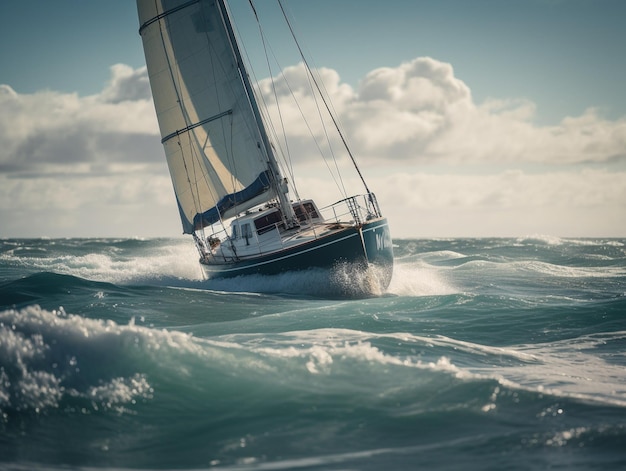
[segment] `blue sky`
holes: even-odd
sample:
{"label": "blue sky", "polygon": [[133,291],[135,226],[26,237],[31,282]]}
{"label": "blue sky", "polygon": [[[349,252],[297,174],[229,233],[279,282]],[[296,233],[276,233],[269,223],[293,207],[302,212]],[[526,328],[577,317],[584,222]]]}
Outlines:
{"label": "blue sky", "polygon": [[[466,138],[468,116],[453,120],[455,130],[442,142],[427,134],[428,148],[402,147],[406,136],[389,148],[403,156],[378,162],[385,170],[378,171],[374,157],[366,157],[381,145],[362,149],[366,167],[389,178],[380,185],[421,182],[430,194],[446,185],[474,193],[475,186],[501,185],[500,190],[476,200],[474,207],[454,205],[454,201],[470,201],[460,193],[446,203],[426,205],[430,200],[407,202],[405,209],[421,212],[427,227],[405,224],[399,211],[395,216],[400,236],[525,235],[538,232],[556,235],[626,235],[626,209],[624,202],[626,93],[622,90],[626,69],[626,27],[626,2],[619,0],[393,0],[385,2],[369,0],[285,0],[305,45],[317,66],[330,68],[358,97],[369,73],[384,66],[400,74],[400,65],[424,57],[451,66],[449,79],[467,88],[466,102],[484,119],[479,132],[498,134],[511,133],[511,152],[500,141],[490,144],[491,153],[496,149],[507,155],[498,160],[485,149],[473,150],[471,140],[485,140],[476,129]],[[116,83],[111,67],[122,63],[135,72],[145,66],[134,1],[126,0],[99,2],[72,0],[7,0],[0,3],[0,81],[20,98],[19,119],[8,115],[2,125],[23,127],[0,135],[0,148],[10,149],[0,156],[0,178],[9,182],[3,187],[47,194],[54,187],[73,188],[65,174],[64,155],[49,156],[52,166],[37,154],[27,154],[38,128],[49,130],[40,114],[63,115],[74,105],[84,110],[91,105],[88,98],[102,95]],[[0,236],[147,235],[178,235],[177,216],[165,198],[161,201],[175,217],[162,234],[153,226],[133,222],[139,201],[132,201],[133,207],[125,208],[123,202],[111,200],[92,205],[52,206],[46,214],[65,214],[36,227],[16,220],[19,213],[8,191],[0,194]],[[554,195],[562,206],[536,201],[531,208],[504,195],[506,178],[514,178],[518,185],[554,188],[562,184],[569,189]],[[92,176],[96,167],[111,178],[129,172],[102,165],[103,156],[69,157],[75,170],[83,163]],[[106,225],[90,215],[90,229],[67,213],[73,211],[106,215],[126,210],[134,216],[126,218],[103,217]],[[250,28],[247,1],[234,0],[231,7],[243,34]],[[102,120],[102,127],[113,129],[106,116],[114,110],[100,108],[80,123]],[[587,188],[587,202],[571,201],[577,184],[604,186],[604,190]],[[51,144],[45,152],[65,152],[67,142]],[[122,143],[114,151],[104,146],[94,152],[125,152]],[[25,196],[17,199],[27,213],[31,200]],[[151,170],[161,179],[164,162]],[[136,101],[133,109],[142,117],[143,103]],[[556,136],[570,133],[567,142],[556,142]],[[258,2],[262,19],[268,0]],[[118,69],[118,73],[141,79],[140,75]],[[68,136],[76,128],[67,116]],[[595,203],[588,203],[596,192],[604,192]],[[23,130],[25,141],[12,143]],[[158,146],[149,144],[148,151],[158,153]],[[36,111],[37,100],[43,100],[39,116]],[[449,117],[456,105],[439,115]],[[464,139],[468,139],[466,152],[476,157],[465,157]],[[528,146],[529,141],[540,142],[546,146]],[[252,55],[259,51],[252,46],[247,50]],[[131,189],[132,182],[117,183]],[[519,214],[507,224],[511,212]],[[583,141],[591,132],[595,140]],[[355,136],[366,131],[355,127]],[[56,134],[65,132],[57,123]],[[123,158],[114,161],[122,167]],[[500,182],[487,180],[500,176]],[[283,66],[295,64],[287,59]]]}
{"label": "blue sky", "polygon": [[[620,0],[427,0],[398,0],[387,2],[368,0],[287,0],[287,4],[295,18],[299,31],[317,64],[337,70],[345,81],[354,85],[369,71],[377,67],[395,65],[418,56],[428,56],[453,64],[456,76],[468,83],[477,102],[489,97],[524,97],[539,104],[537,119],[547,122],[582,113],[588,107],[600,107],[610,118],[626,115],[626,95],[621,88],[626,74],[626,59],[624,54],[626,3]],[[100,91],[108,78],[108,68],[117,62],[139,67],[145,63],[138,33],[135,2],[128,0],[110,0],[103,2],[72,0],[5,0],[0,5],[0,39],[4,46],[0,50],[0,83],[10,84],[17,92],[29,93],[46,88],[88,95]],[[234,14],[247,18],[241,11],[247,2],[236,0],[232,7]]]}

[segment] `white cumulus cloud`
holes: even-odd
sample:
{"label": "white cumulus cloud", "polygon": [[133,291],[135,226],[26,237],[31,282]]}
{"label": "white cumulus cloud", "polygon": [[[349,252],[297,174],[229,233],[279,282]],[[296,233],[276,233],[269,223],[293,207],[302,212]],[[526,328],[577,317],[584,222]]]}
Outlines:
{"label": "white cumulus cloud", "polygon": [[149,93],[145,68],[133,71],[128,66],[112,66],[112,76],[109,84],[100,95],[81,97],[76,94],[65,94],[52,91],[43,91],[31,94],[17,94],[7,85],[3,85],[0,97],[0,170],[6,173],[15,172],[39,173],[55,169],[63,172],[74,171],[82,164],[92,164],[101,170],[111,163],[120,162],[152,162],[161,159],[162,151],[156,138],[158,132],[154,110]]}
{"label": "white cumulus cloud", "polygon": [[[455,75],[451,65],[428,57],[421,57],[394,67],[379,68],[368,73],[356,88],[341,83],[338,73],[325,69],[318,71],[352,146],[363,161],[368,164],[384,161],[415,163],[537,163],[568,164],[584,162],[603,162],[626,157],[626,118],[612,121],[603,118],[592,108],[580,117],[565,117],[557,125],[541,126],[533,122],[536,105],[526,100],[510,99],[491,100],[480,104],[474,103],[469,87]],[[304,102],[298,106],[314,117],[321,104],[314,101],[311,86],[301,66],[286,69],[276,90],[283,120],[291,124],[298,121],[300,113],[291,98],[292,93]],[[260,84],[266,102],[275,103],[274,92],[267,79]],[[301,124],[292,135],[299,137],[309,134],[308,128]],[[309,124],[317,137],[323,134],[318,124]],[[271,108],[272,116],[279,117],[275,104]]]}

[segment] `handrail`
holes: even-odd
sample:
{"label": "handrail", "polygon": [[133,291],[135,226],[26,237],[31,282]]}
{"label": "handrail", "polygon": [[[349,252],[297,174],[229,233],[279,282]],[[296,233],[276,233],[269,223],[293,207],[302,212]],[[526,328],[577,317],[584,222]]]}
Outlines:
{"label": "handrail", "polygon": [[[321,213],[332,208],[335,221],[338,219],[336,208],[343,204],[347,206],[350,213],[354,219],[358,224],[362,221],[371,219],[374,217],[381,217],[381,213],[375,194],[370,192],[366,194],[356,195],[345,198],[319,209]],[[365,203],[365,207],[362,207],[358,202],[358,197],[363,197]]]}
{"label": "handrail", "polygon": [[[317,208],[321,224],[310,223],[310,228],[313,232],[313,238],[318,238],[332,228],[333,224],[360,226],[365,222],[381,215],[377,200],[373,193],[368,193],[348,197],[321,208]],[[212,234],[204,241],[198,238],[196,242],[204,260],[218,260],[222,261],[234,260],[251,255],[250,249],[239,248],[237,239],[231,240],[226,228]],[[254,246],[254,252],[262,253],[280,248],[285,248],[285,239],[279,235],[283,233],[282,222],[274,222],[259,228],[255,228],[253,236],[250,240],[250,244]],[[275,231],[279,236],[268,236]]]}

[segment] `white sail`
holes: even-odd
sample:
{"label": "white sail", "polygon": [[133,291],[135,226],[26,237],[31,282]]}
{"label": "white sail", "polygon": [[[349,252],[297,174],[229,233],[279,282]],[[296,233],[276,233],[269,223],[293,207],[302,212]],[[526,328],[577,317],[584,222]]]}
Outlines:
{"label": "white sail", "polygon": [[137,0],[144,51],[162,139],[181,216],[184,232],[188,233],[275,197],[276,193],[272,188],[274,180],[280,177],[271,172],[266,150],[241,74],[225,22],[229,21],[217,0]]}

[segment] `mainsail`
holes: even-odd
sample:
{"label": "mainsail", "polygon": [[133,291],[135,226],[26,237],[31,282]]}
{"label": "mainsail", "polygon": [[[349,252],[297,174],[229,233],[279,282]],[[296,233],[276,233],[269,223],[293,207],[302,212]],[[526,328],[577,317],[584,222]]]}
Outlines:
{"label": "mainsail", "polygon": [[280,177],[260,121],[253,108],[254,99],[238,57],[238,53],[223,0],[138,0],[137,4],[149,77],[162,139],[185,233],[189,233],[276,197],[282,197],[276,189],[280,183]]}

